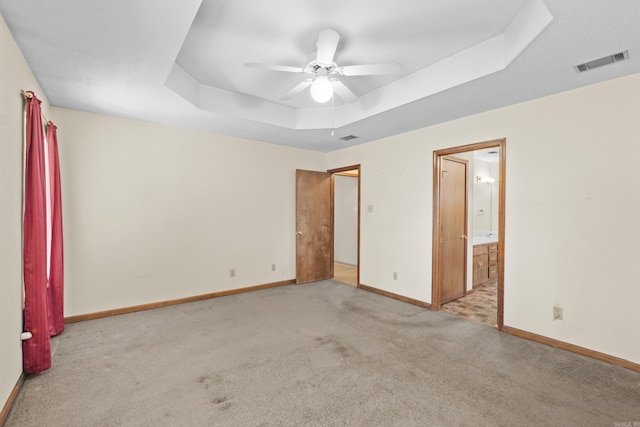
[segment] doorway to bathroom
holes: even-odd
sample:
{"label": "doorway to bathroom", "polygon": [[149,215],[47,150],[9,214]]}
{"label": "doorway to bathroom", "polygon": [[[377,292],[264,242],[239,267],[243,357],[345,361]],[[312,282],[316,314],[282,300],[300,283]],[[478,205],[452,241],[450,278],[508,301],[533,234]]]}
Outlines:
{"label": "doorway to bathroom", "polygon": [[[432,310],[443,310],[502,329],[504,308],[504,239],[505,179],[505,139],[484,142],[434,151],[433,228],[433,249]],[[462,170],[459,164],[466,164],[467,168],[462,173],[463,178],[455,181],[446,175],[461,175],[453,170],[451,165],[457,165],[457,169]]]}

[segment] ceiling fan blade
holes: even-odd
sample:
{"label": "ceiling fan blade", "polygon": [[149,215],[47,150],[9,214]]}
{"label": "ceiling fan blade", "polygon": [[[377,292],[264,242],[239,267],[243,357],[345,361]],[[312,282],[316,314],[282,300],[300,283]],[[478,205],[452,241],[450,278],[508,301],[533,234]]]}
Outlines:
{"label": "ceiling fan blade", "polygon": [[357,99],[356,95],[348,88],[344,84],[344,83],[337,79],[331,79],[333,86],[334,92],[338,94],[339,97],[344,101],[348,103],[356,101]]}
{"label": "ceiling fan blade", "polygon": [[336,31],[329,29],[325,29],[319,33],[319,36],[317,44],[317,55],[316,60],[319,65],[328,65],[332,64],[340,37]]}
{"label": "ceiling fan blade", "polygon": [[297,85],[286,93],[280,98],[281,101],[285,101],[290,99],[297,95],[303,91],[312,84],[313,80],[314,79],[307,79]]}
{"label": "ceiling fan blade", "polygon": [[244,63],[245,67],[252,68],[280,71],[295,73],[300,73],[305,72],[305,68],[287,66],[281,65],[276,65],[256,63]]}
{"label": "ceiling fan blade", "polygon": [[357,65],[338,67],[338,73],[345,76],[355,76],[376,75],[380,75],[395,74],[401,70],[401,65],[396,63],[383,63],[379,64]]}

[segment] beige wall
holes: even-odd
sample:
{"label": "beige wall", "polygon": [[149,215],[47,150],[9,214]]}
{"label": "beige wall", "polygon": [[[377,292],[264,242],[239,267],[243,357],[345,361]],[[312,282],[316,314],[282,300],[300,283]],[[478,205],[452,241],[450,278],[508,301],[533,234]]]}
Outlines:
{"label": "beige wall", "polygon": [[33,90],[42,101],[43,113],[48,116],[48,102],[8,30],[4,21],[0,15],[0,250],[0,410],[22,373],[22,356],[20,336],[22,329],[22,242],[21,234],[22,200],[23,121],[24,106],[20,90]]}
{"label": "beige wall", "polygon": [[[65,315],[70,316],[292,279],[295,275],[295,168],[326,170],[325,154],[174,128],[143,122],[52,107],[59,130],[65,228]],[[230,278],[230,269],[236,269],[236,277]],[[271,271],[271,264],[276,264],[276,272]]]}
{"label": "beige wall", "polygon": [[[516,105],[331,153],[328,157],[330,169],[353,164],[362,164],[361,193],[363,210],[361,228],[361,282],[370,286],[429,302],[431,297],[432,155],[434,150],[505,137],[507,141],[505,264],[505,324],[640,363],[640,343],[637,317],[640,287],[637,265],[640,258],[640,229],[636,226],[640,215],[640,193],[638,189],[637,163],[640,158],[640,75],[635,75]],[[564,320],[554,322],[551,315],[554,304],[564,307]],[[372,214],[366,211],[367,204],[375,206]],[[392,280],[392,271],[398,271],[398,281]]]}

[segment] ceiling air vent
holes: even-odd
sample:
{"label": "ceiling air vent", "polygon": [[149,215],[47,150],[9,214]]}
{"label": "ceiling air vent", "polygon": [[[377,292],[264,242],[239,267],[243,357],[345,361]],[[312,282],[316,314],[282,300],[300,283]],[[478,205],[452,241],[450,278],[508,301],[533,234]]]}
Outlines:
{"label": "ceiling air vent", "polygon": [[584,72],[589,70],[618,62],[629,58],[628,50],[624,50],[626,51],[606,56],[598,59],[574,66],[574,69],[578,72]]}
{"label": "ceiling air vent", "polygon": [[347,141],[358,138],[358,136],[352,135],[348,135],[346,136],[338,138],[343,141]]}

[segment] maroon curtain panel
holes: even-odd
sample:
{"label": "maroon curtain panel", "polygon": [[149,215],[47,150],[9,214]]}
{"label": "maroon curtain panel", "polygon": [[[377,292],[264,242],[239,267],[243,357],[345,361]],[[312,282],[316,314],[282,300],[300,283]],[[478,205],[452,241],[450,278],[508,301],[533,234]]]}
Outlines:
{"label": "maroon curtain panel", "polygon": [[26,122],[25,182],[24,197],[24,252],[23,256],[25,297],[24,304],[24,330],[32,333],[33,338],[23,341],[23,367],[26,372],[35,373],[48,369],[51,365],[50,337],[47,304],[47,232],[45,162],[44,155],[44,132],[42,124],[40,102],[35,95],[27,99]]}
{"label": "maroon curtain panel", "polygon": [[47,300],[49,330],[51,337],[60,333],[64,330],[63,304],[64,300],[64,276],[63,251],[61,189],[58,151],[57,128],[50,120],[47,127],[47,134],[49,169],[51,216],[51,241],[50,268],[48,285]]}

